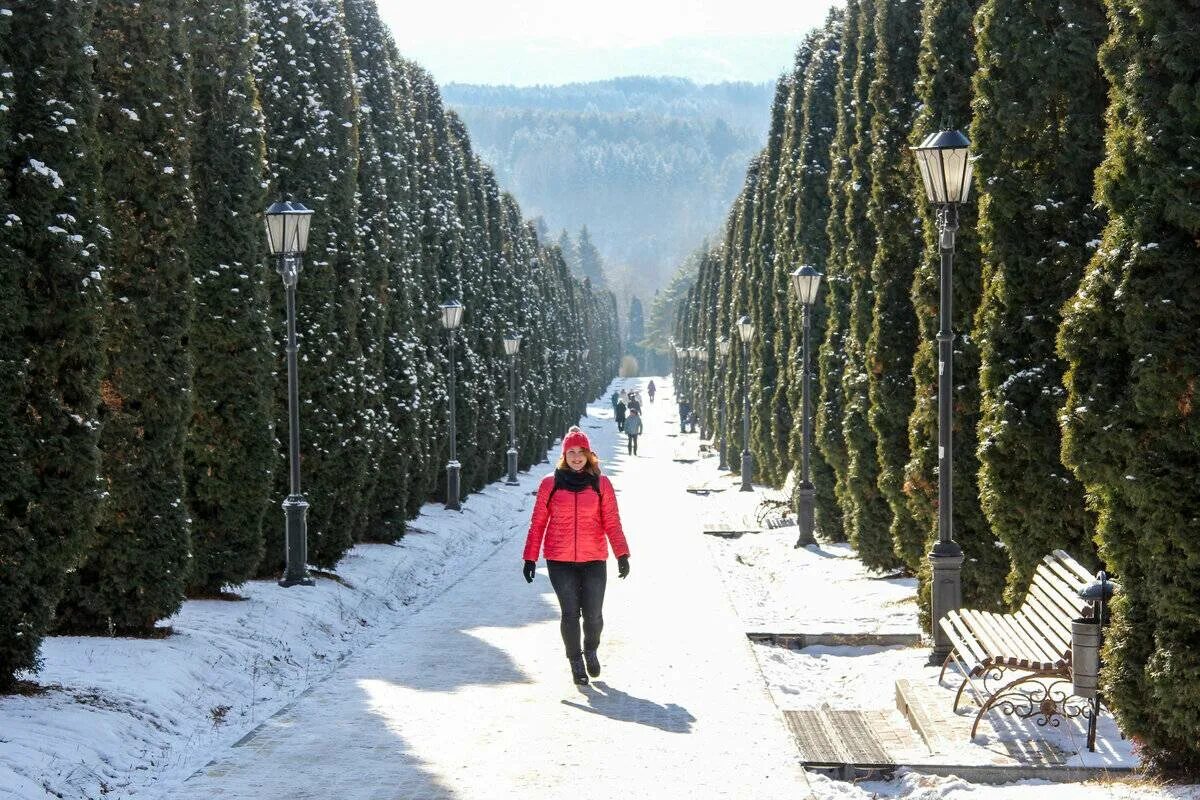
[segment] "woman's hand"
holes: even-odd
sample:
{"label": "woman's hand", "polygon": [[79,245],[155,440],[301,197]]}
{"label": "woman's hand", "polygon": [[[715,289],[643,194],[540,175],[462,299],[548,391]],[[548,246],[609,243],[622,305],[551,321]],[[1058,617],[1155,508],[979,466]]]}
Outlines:
{"label": "woman's hand", "polygon": [[630,569],[629,564],[629,555],[618,556],[618,572],[619,578],[623,579],[627,577]]}
{"label": "woman's hand", "polygon": [[524,560],[523,573],[525,580],[529,583],[533,582],[536,570],[536,561]]}

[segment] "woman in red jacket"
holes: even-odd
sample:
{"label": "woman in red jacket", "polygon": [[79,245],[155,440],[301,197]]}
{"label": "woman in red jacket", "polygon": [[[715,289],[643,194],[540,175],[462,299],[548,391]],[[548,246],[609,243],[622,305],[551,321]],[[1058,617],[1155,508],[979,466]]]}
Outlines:
{"label": "woman in red jacket", "polygon": [[[573,426],[562,443],[563,453],[555,471],[541,481],[524,550],[524,578],[532,584],[539,552],[544,553],[551,581],[561,608],[561,632],[575,683],[586,686],[589,674],[598,678],[600,671],[597,650],[603,625],[602,608],[606,582],[606,564],[610,543],[617,558],[619,578],[625,578],[629,572],[629,551],[622,529],[615,494],[610,480],[601,474],[599,462],[585,434]],[[581,653],[580,622],[582,616],[583,637]]]}

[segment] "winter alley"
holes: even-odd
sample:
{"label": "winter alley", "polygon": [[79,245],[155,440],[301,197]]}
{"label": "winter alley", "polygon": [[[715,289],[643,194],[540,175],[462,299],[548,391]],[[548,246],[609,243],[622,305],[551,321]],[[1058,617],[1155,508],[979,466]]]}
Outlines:
{"label": "winter alley", "polygon": [[[532,496],[528,494],[521,518],[498,548],[423,609],[350,658],[339,669],[187,781],[173,797],[183,799],[304,797],[373,800],[452,798],[607,798],[625,796],[696,798],[807,797],[807,783],[782,716],[773,703],[700,531],[703,499],[684,492],[689,474],[671,462],[677,441],[669,436],[676,411],[668,382],[661,381],[657,403],[644,403],[646,427],[638,457],[627,457],[607,402],[593,404],[582,425],[615,485],[632,554],[630,578],[620,581],[610,560],[600,677],[583,689],[573,686],[559,635],[557,605],[542,562],[532,586],[521,578],[521,552]],[[526,493],[549,465],[540,465],[521,481]]]}

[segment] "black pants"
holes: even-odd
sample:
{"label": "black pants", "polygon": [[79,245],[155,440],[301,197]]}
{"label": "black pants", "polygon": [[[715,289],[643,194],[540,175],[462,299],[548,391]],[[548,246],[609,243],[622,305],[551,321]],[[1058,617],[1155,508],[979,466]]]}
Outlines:
{"label": "black pants", "polygon": [[637,454],[637,446],[638,435],[627,435],[627,442],[628,454]]}
{"label": "black pants", "polygon": [[603,623],[602,608],[606,582],[606,561],[571,562],[547,560],[549,577],[558,599],[561,611],[561,633],[568,658],[578,656],[581,651],[580,630],[580,620],[582,616],[583,637],[582,649],[592,651],[598,649]]}
{"label": "black pants", "polygon": [[619,432],[624,430],[624,418],[619,418],[616,421]]}

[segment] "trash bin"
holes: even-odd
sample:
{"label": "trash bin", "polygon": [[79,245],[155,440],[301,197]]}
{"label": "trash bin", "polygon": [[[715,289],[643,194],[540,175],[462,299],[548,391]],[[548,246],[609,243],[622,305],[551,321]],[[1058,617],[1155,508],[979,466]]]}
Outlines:
{"label": "trash bin", "polygon": [[1096,697],[1098,690],[1101,638],[1101,626],[1097,619],[1081,619],[1072,620],[1071,642],[1072,660],[1072,690],[1075,695],[1090,699]]}

